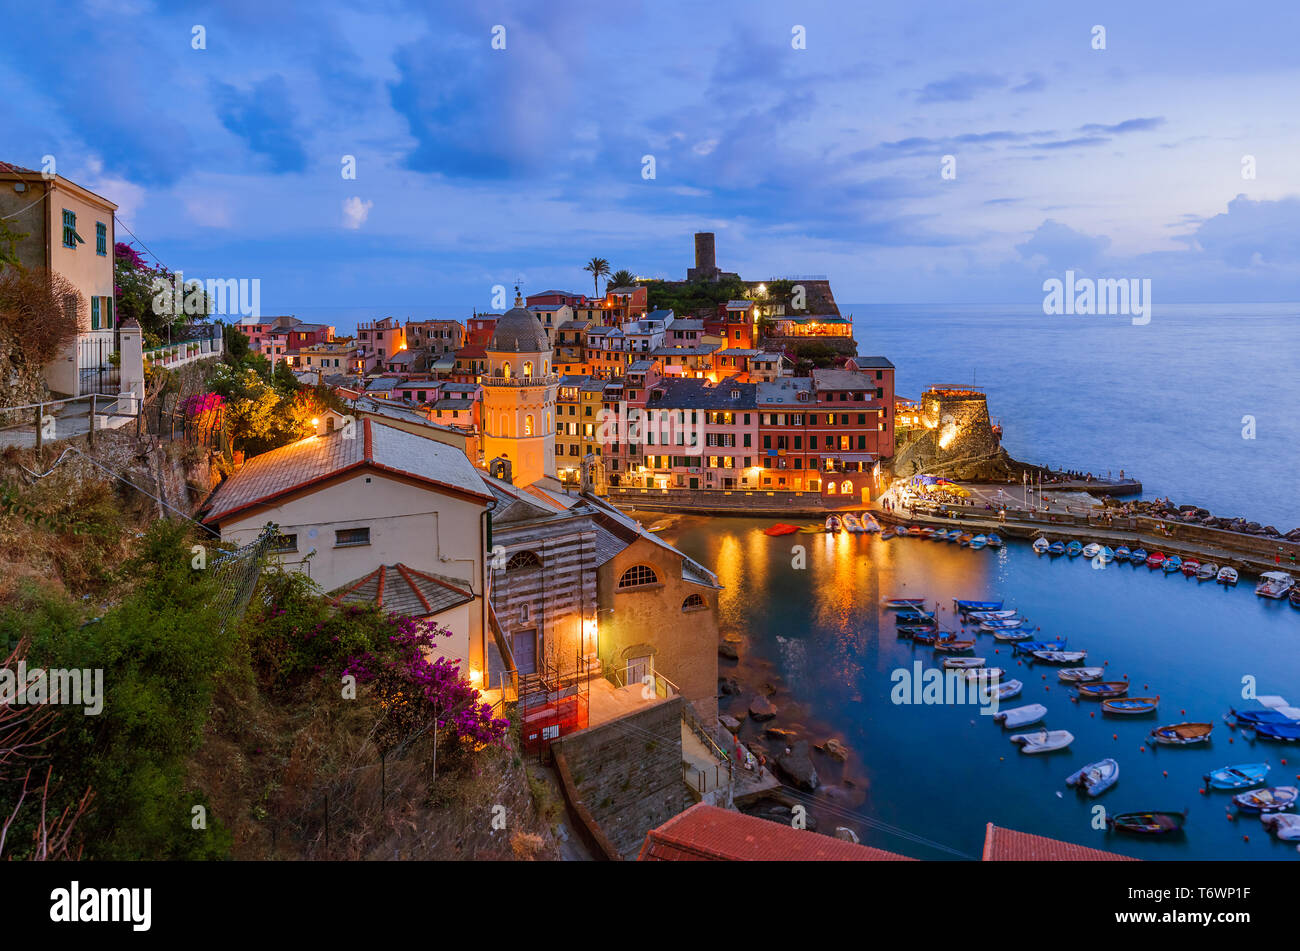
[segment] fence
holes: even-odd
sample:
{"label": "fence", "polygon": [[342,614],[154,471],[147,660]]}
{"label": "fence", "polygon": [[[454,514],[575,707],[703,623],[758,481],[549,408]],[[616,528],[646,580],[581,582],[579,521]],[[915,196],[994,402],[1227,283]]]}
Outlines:
{"label": "fence", "polygon": [[93,393],[89,395],[0,408],[0,445],[43,450],[45,443],[85,435],[93,447],[97,430],[121,428],[140,412],[139,401],[130,395],[108,397]]}
{"label": "fence", "polygon": [[221,325],[212,325],[211,329],[205,326],[189,328],[188,332],[196,335],[194,336],[143,352],[146,365],[158,365],[173,368],[198,360],[222,355],[224,345]]}
{"label": "fence", "polygon": [[78,396],[95,394],[116,396],[120,392],[121,380],[120,359],[116,338],[104,336],[84,336],[77,341]]}
{"label": "fence", "polygon": [[255,540],[237,550],[219,553],[213,556],[209,567],[218,583],[214,604],[219,610],[221,632],[225,632],[241,618],[251,599],[258,583],[267,552],[277,535],[277,531],[269,524]]}

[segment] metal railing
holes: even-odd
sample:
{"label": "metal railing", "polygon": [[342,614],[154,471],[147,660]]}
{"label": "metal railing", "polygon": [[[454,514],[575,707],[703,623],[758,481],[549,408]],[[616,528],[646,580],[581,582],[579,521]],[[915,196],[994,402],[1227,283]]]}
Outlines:
{"label": "metal railing", "polygon": [[[116,397],[93,393],[89,395],[48,400],[30,404],[0,407],[0,446],[25,442],[25,430],[32,429],[32,445],[39,452],[43,450],[45,442],[71,438],[87,434],[90,445],[94,445],[97,428],[111,428],[100,424],[100,420],[107,424],[108,417],[136,418],[139,414],[142,402],[128,393]],[[85,404],[86,412],[63,413],[61,408],[76,404]]]}

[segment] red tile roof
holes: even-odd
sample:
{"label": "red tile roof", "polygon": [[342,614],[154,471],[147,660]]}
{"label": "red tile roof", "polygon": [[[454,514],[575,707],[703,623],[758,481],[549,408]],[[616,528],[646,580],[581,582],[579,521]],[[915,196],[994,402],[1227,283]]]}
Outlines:
{"label": "red tile roof", "polygon": [[474,596],[465,582],[410,568],[401,562],[391,566],[383,565],[361,578],[343,585],[330,594],[334,604],[368,603],[392,613],[421,617],[433,615],[473,600]]}
{"label": "red tile roof", "polygon": [[35,175],[39,175],[39,172],[8,162],[0,161],[0,174]]}
{"label": "red tile roof", "polygon": [[1039,836],[996,827],[993,823],[987,823],[982,860],[987,861],[1139,861],[1131,857]]}
{"label": "red tile roof", "polygon": [[700,802],[649,832],[637,859],[644,861],[912,861],[907,857],[782,824],[705,804]]}

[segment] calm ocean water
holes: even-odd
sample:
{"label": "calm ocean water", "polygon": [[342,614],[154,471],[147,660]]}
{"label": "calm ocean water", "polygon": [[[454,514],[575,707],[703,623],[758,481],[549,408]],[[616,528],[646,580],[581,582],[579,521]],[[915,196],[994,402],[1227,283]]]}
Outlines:
{"label": "calm ocean water", "polygon": [[[764,536],[769,520],[683,517],[663,535],[721,575],[721,629],[745,636],[740,666],[720,659],[720,675],[736,675],[752,689],[766,680],[776,687],[777,718],[764,726],[791,728],[815,741],[837,735],[852,751],[844,772],[818,753],[814,760],[826,786],[809,809],[824,831],[846,824],[866,843],[920,858],[953,858],[916,837],[978,859],[987,823],[1144,858],[1227,859],[1296,859],[1295,846],[1272,840],[1256,818],[1227,819],[1230,793],[1200,794],[1203,774],[1223,765],[1268,761],[1271,786],[1300,782],[1300,745],[1249,741],[1220,720],[1230,707],[1257,707],[1242,698],[1243,678],[1254,677],[1258,694],[1280,694],[1300,704],[1300,609],[1255,597],[1247,579],[1236,590],[1123,564],[1096,570],[1085,558],[1048,560],[1018,541],[998,550],[973,551],[930,541],[843,535]],[[952,598],[1001,600],[1022,611],[1045,639],[1065,636],[1068,648],[1088,650],[1087,664],[1107,667],[1107,680],[1129,679],[1131,696],[1160,696],[1157,715],[1132,718],[1104,717],[1097,702],[1073,701],[1051,665],[1018,665],[1009,647],[980,633],[975,653],[1025,683],[1024,693],[1004,707],[1040,702],[1048,708],[1046,727],[1071,731],[1076,739],[1066,751],[1035,755],[1019,754],[1007,731],[969,705],[895,705],[891,699],[894,670],[940,666],[942,654],[897,637],[892,614],[879,608],[887,597],[922,597],[942,604],[941,623],[954,628]],[[1178,839],[1148,840],[1093,829],[1094,805],[1115,812],[1190,809],[1186,833]],[[1081,797],[1063,783],[1081,765],[1107,757],[1120,762],[1120,782],[1096,801]],[[1153,747],[1146,736],[1154,726],[1188,720],[1216,723],[1210,744],[1185,748]],[[720,700],[723,713],[743,709],[752,693]],[[806,546],[806,568],[794,568],[794,545]],[[755,724],[745,723],[742,738],[760,735]]]}

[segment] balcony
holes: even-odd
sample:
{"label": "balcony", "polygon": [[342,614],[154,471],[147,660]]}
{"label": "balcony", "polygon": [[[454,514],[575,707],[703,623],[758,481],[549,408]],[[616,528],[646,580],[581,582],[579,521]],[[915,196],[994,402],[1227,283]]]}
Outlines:
{"label": "balcony", "polygon": [[557,385],[560,378],[555,374],[549,374],[544,376],[533,376],[529,377],[517,376],[485,376],[481,378],[481,384],[487,386],[512,387],[524,388]]}

